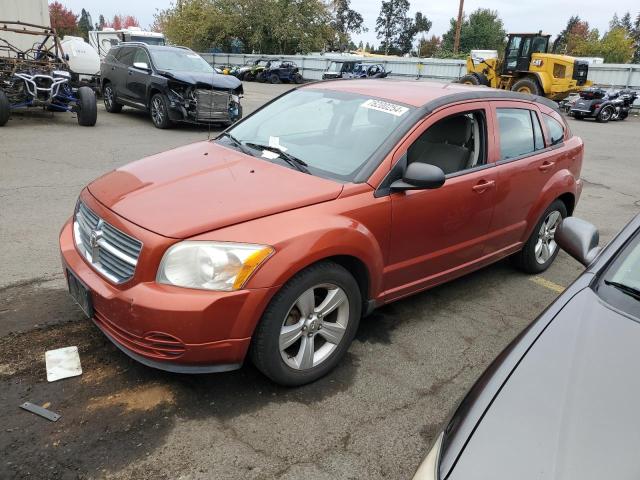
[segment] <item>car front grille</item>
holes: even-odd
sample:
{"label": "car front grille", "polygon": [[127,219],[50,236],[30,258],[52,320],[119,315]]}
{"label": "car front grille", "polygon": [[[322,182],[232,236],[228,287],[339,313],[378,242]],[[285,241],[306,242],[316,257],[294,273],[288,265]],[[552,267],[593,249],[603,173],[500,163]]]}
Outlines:
{"label": "car front grille", "polygon": [[197,105],[197,120],[207,121],[214,120],[227,120],[229,117],[229,113],[230,93],[222,91],[197,89],[196,93]]}
{"label": "car front grille", "polygon": [[122,232],[102,219],[86,206],[83,202],[79,202],[76,211],[74,221],[74,238],[78,250],[91,265],[96,270],[113,282],[118,284],[128,281],[133,277],[142,246],[140,241]]}

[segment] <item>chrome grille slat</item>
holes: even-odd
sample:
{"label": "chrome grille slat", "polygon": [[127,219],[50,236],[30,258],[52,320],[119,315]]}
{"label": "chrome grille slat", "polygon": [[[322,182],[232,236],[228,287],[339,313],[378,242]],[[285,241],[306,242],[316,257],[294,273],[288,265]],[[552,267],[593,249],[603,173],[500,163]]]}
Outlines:
{"label": "chrome grille slat", "polygon": [[132,278],[135,272],[136,265],[143,246],[140,241],[128,235],[106,222],[87,207],[84,203],[80,202],[77,207],[74,222],[74,237],[77,249],[92,266],[96,270],[115,283],[122,283]]}

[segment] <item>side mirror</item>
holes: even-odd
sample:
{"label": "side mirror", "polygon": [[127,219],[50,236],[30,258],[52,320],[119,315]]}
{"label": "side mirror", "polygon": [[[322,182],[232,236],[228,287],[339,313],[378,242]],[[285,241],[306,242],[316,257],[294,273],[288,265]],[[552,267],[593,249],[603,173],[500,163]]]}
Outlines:
{"label": "side mirror", "polygon": [[584,265],[589,266],[600,251],[599,242],[599,233],[596,227],[590,223],[575,217],[568,217],[563,220],[556,230],[554,237],[558,245],[570,255]]}
{"label": "side mirror", "polygon": [[133,65],[133,67],[139,69],[149,71],[150,69],[147,63],[145,62],[134,62]]}
{"label": "side mirror", "polygon": [[441,187],[445,181],[445,175],[442,169],[434,165],[418,162],[413,162],[408,165],[404,172],[402,180],[397,180],[390,185],[390,189],[393,191],[419,190],[428,189],[435,189]]}

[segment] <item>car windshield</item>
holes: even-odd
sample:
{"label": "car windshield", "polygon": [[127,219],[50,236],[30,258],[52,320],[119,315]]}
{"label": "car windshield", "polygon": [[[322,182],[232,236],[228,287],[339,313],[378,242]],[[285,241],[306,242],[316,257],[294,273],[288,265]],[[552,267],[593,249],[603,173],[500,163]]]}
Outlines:
{"label": "car windshield", "polygon": [[140,36],[132,35],[131,34],[130,41],[135,42],[140,42],[145,43],[151,45],[165,45],[165,41],[163,37]]}
{"label": "car windshield", "polygon": [[601,284],[598,288],[598,293],[605,301],[623,311],[640,318],[640,230],[634,236],[620,252],[607,269],[602,278]]}
{"label": "car windshield", "polygon": [[343,64],[343,62],[331,62],[327,70],[329,72],[340,72]]}
{"label": "car windshield", "polygon": [[[352,93],[315,89],[296,90],[269,104],[228,131],[237,141],[250,146],[264,145],[281,150],[305,163],[309,173],[342,181],[352,181],[371,156],[409,114],[413,108],[395,103]],[[256,155],[272,161],[282,160],[272,151],[256,151]]]}
{"label": "car windshield", "polygon": [[154,49],[150,49],[151,54],[154,64],[158,70],[178,71],[183,71],[203,73],[213,73],[213,67],[197,54],[189,50],[171,49],[166,50]]}

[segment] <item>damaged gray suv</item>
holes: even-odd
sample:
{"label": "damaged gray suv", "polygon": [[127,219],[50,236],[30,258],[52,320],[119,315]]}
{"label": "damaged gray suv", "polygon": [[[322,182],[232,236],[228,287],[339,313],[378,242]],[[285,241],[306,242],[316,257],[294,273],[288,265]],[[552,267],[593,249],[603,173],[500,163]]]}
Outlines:
{"label": "damaged gray suv", "polygon": [[182,47],[157,46],[134,42],[126,42],[111,48],[101,65],[101,86],[106,110],[111,113],[119,113],[124,106],[145,110],[149,112],[154,125],[158,128],[169,128],[177,122],[230,125],[242,117],[242,109],[240,99],[243,93],[242,83],[237,78],[217,73],[201,56],[189,49]]}

